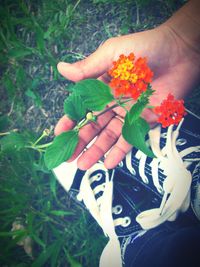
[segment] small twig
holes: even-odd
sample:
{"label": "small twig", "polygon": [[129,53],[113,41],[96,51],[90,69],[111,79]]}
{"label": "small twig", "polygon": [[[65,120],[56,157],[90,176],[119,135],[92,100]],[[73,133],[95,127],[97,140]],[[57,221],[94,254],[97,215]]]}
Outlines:
{"label": "small twig", "polygon": [[15,96],[11,104],[11,106],[10,110],[7,115],[10,116],[12,114],[14,105],[15,99],[16,96]]}
{"label": "small twig", "polygon": [[137,0],[135,1],[136,5],[136,25],[139,25],[140,21],[139,9],[138,5]]}
{"label": "small twig", "polygon": [[50,81],[54,80],[53,79],[53,68],[54,67],[50,66]]}
{"label": "small twig", "polygon": [[198,119],[200,119],[200,117],[188,109],[186,107],[185,109],[188,113],[192,115]]}
{"label": "small twig", "polygon": [[11,134],[13,132],[17,132],[19,130],[17,129],[13,129],[13,130],[6,132],[4,132],[0,133],[0,136],[3,136]]}
{"label": "small twig", "polygon": [[87,57],[85,55],[71,51],[68,52],[72,54],[73,54],[80,58],[81,59],[85,59]]}
{"label": "small twig", "polygon": [[74,6],[73,9],[74,12],[76,8],[79,4],[81,0],[78,0]]}

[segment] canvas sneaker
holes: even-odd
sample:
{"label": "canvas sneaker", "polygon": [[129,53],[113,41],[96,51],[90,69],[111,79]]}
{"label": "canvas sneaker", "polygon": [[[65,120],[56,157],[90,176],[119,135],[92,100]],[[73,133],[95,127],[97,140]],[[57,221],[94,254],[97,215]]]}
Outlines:
{"label": "canvas sneaker", "polygon": [[152,239],[159,235],[164,236],[175,229],[179,229],[180,226],[195,225],[199,223],[200,217],[200,119],[195,115],[188,114],[182,122],[177,126],[171,126],[165,129],[158,126],[151,130],[147,142],[156,156],[155,158],[149,158],[142,152],[134,148],[127,155],[123,161],[113,170],[107,170],[104,166],[103,161],[100,161],[87,171],[82,171],[77,168],[77,159],[71,163],[64,163],[53,170],[58,180],[68,193],[81,205],[87,208],[102,229],[105,235],[108,236],[109,240],[101,255],[100,262],[101,267],[116,266],[132,266],[142,248]]}

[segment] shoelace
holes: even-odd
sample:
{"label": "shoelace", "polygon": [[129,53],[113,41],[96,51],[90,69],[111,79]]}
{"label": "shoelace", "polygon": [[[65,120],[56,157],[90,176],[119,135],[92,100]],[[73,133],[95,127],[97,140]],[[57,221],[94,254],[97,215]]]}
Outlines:
{"label": "shoelace", "polygon": [[[101,255],[99,267],[112,266],[121,267],[122,265],[121,253],[120,244],[117,236],[115,232],[115,225],[122,225],[126,226],[127,222],[127,218],[118,218],[115,223],[112,216],[113,208],[112,209],[113,190],[113,183],[114,169],[110,178],[108,171],[102,163],[96,163],[93,167],[86,171],[83,177],[80,186],[79,193],[76,198],[80,201],[83,201],[86,207],[102,229],[104,233],[109,239],[109,240]],[[73,183],[73,179],[74,179],[77,168],[77,159],[71,163],[63,163],[59,166],[53,170],[57,178],[63,187],[68,191],[69,191]],[[105,182],[97,186],[93,190],[91,186],[93,182],[100,180],[99,173],[95,175],[91,175],[99,170],[103,171],[105,175]],[[97,198],[94,196],[101,192],[103,194]],[[120,207],[114,207],[117,209]],[[67,177],[69,173],[69,177]]]}
{"label": "shoelace", "polygon": [[[151,163],[152,180],[158,192],[163,193],[163,197],[159,208],[143,211],[135,219],[141,226],[145,230],[151,229],[168,220],[175,220],[179,212],[186,211],[190,203],[190,189],[192,178],[191,174],[187,169],[190,163],[200,159],[191,159],[187,162],[183,162],[182,158],[195,151],[200,151],[200,146],[187,148],[179,153],[176,147],[176,142],[182,122],[181,122],[174,132],[172,126],[169,127],[167,133],[167,141],[165,146],[162,150],[160,149],[161,127],[159,126],[151,130],[149,134],[150,140],[150,145],[157,158],[153,159]],[[121,225],[125,227],[129,225],[130,221],[130,217],[124,217],[113,220],[112,213],[120,214],[121,210],[120,206],[112,208],[113,192],[113,183],[114,169],[110,178],[107,170],[102,163],[97,163],[90,169],[85,172],[80,185],[80,190],[77,199],[83,202],[102,229],[104,233],[109,239],[108,243],[104,249],[100,258],[100,267],[110,266],[121,267],[122,263],[120,245],[118,238],[115,232],[115,227]],[[77,169],[77,160],[71,163],[64,163],[53,170],[56,176],[63,187],[69,192]],[[140,176],[144,183],[149,183],[148,179],[145,173],[145,167],[147,156],[139,150],[135,155],[139,160],[139,170]],[[101,179],[98,175],[91,175],[98,170],[102,170],[105,174],[105,182],[92,189],[92,183]],[[132,166],[131,159],[131,152],[125,158],[126,166],[133,175],[135,171]],[[162,187],[159,182],[158,169],[163,169],[166,176]],[[99,192],[103,193],[99,198],[95,197]]]}
{"label": "shoelace", "polygon": [[[188,208],[190,204],[190,188],[192,180],[191,173],[187,169],[191,163],[191,162],[200,160],[199,158],[193,158],[183,162],[182,158],[193,152],[200,152],[200,146],[194,147],[190,147],[180,152],[179,153],[176,147],[176,141],[178,137],[180,128],[184,120],[182,120],[174,132],[172,126],[169,127],[167,133],[167,139],[166,144],[162,150],[160,149],[161,127],[158,126],[150,131],[149,135],[151,148],[156,156],[152,161],[150,165],[151,169],[153,183],[159,193],[164,194],[159,208],[147,210],[142,212],[136,217],[136,221],[140,224],[143,229],[147,230],[155,227],[166,221],[174,221],[180,212],[185,212]],[[145,165],[147,156],[139,150],[135,155],[139,160],[139,170],[140,176],[144,183],[149,183],[148,179],[145,173]],[[166,176],[162,187],[159,182],[159,174],[158,169],[161,169]],[[132,167],[131,163],[127,161],[131,159],[130,155],[126,158],[126,165],[130,172],[132,172]]]}
{"label": "shoelace", "polygon": [[[109,241],[104,249],[100,258],[100,265],[98,265],[102,267],[109,266],[114,266],[118,267],[122,266],[121,253],[120,248],[120,244],[117,236],[115,232],[115,224],[112,215],[113,210],[112,203],[113,183],[114,169],[110,178],[109,177],[108,170],[104,167],[102,163],[96,163],[91,169],[87,170],[82,179],[79,193],[77,197],[79,201],[83,201],[86,207],[87,207],[91,214],[96,220],[102,229],[104,233],[109,239]],[[93,175],[92,174],[99,170],[104,171],[105,177],[105,182],[97,186],[92,190],[91,185],[94,182],[100,180],[99,174]],[[97,198],[94,196],[101,192],[103,194]],[[119,220],[118,218],[117,224],[122,223],[123,219]],[[115,255],[115,257],[112,256]]]}

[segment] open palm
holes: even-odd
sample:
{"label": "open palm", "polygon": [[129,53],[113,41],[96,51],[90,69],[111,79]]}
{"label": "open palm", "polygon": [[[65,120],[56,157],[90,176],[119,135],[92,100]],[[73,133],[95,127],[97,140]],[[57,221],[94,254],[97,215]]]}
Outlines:
{"label": "open palm", "polygon": [[[196,62],[196,56],[194,52],[166,26],[162,26],[152,30],[109,39],[92,54],[87,58],[74,64],[62,63],[58,63],[58,69],[61,74],[68,79],[76,82],[77,81],[88,78],[97,78],[107,83],[109,79],[107,72],[112,67],[112,62],[118,58],[120,54],[127,54],[134,52],[136,58],[140,56],[147,57],[149,65],[154,73],[154,77],[152,86],[155,91],[154,95],[151,97],[150,104],[157,105],[164,99],[169,92],[173,93],[175,97],[180,98],[184,97],[192,86],[192,82],[198,74],[198,68]],[[106,154],[106,158],[104,163],[107,168],[114,168],[125,156],[131,149],[131,145],[124,140],[121,133],[125,111],[119,107],[111,111],[107,112],[98,118],[97,123],[91,123],[82,128],[79,134],[80,140],[75,152],[70,160],[74,160],[85,148],[96,136],[94,143],[78,158],[78,167],[84,170],[89,168]],[[74,122],[65,116],[59,120],[54,133],[57,135],[74,127]],[[143,113],[143,117],[151,124],[155,123],[156,117],[150,110],[146,109]]]}

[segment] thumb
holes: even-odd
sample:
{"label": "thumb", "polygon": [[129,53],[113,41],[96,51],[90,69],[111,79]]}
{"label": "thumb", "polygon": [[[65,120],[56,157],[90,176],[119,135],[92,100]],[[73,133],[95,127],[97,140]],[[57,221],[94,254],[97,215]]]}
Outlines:
{"label": "thumb", "polygon": [[63,62],[59,62],[57,66],[58,70],[62,76],[63,75],[66,78],[70,80],[75,82],[83,79],[90,78],[97,78],[107,72],[110,67],[111,67],[113,59],[113,51],[110,45],[106,45],[108,44],[107,40],[103,45],[99,47],[96,51],[86,58],[82,60],[72,64]]}

